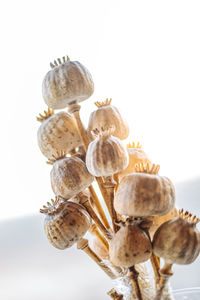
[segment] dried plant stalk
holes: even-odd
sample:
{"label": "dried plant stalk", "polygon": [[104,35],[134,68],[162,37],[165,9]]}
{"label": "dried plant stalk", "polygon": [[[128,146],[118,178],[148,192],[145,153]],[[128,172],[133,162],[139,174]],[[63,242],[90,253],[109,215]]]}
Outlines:
{"label": "dried plant stalk", "polygon": [[159,284],[159,288],[157,290],[156,296],[155,300],[160,300],[163,294],[164,290],[165,289],[169,279],[173,274],[172,269],[171,271],[172,265],[170,264],[165,263],[164,267],[161,269],[160,274],[161,276]]}
{"label": "dried plant stalk", "polygon": [[107,250],[108,252],[109,248],[109,245],[107,241],[100,233],[96,225],[94,224],[90,227],[89,231],[92,235],[96,236],[98,239]]}
{"label": "dried plant stalk", "polygon": [[136,298],[139,300],[143,300],[142,294],[141,291],[138,280],[139,272],[137,271],[136,270],[134,266],[133,266],[129,268],[129,277],[132,284],[134,291],[135,289]]}
{"label": "dried plant stalk", "polygon": [[113,228],[114,233],[115,233],[119,230],[119,226],[116,224],[117,220],[117,216],[116,212],[114,208],[114,198],[116,182],[114,181],[113,176],[110,176],[105,178],[104,186],[107,190],[108,195],[107,202],[108,200],[109,209],[111,217]]}
{"label": "dried plant stalk", "polygon": [[77,244],[77,248],[82,250],[92,258],[98,265],[111,279],[115,279],[116,277],[116,276],[109,267],[104,264],[104,263],[90,247],[89,248],[88,240],[84,239],[81,239]]}
{"label": "dried plant stalk", "polygon": [[89,189],[91,196],[92,199],[95,207],[104,225],[107,229],[110,229],[110,225],[108,221],[104,211],[99,200],[97,195],[92,185],[90,185],[88,189]]}
{"label": "dried plant stalk", "polygon": [[81,193],[79,195],[81,201],[80,201],[83,206],[84,206],[95,223],[98,227],[99,229],[108,240],[110,240],[112,237],[111,233],[110,233],[102,223],[100,220],[92,207],[88,197]]}

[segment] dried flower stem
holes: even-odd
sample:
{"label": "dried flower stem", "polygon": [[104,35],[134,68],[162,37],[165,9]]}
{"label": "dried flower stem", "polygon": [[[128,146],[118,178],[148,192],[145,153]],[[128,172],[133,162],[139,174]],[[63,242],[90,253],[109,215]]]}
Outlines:
{"label": "dried flower stem", "polygon": [[160,300],[162,296],[164,290],[167,284],[169,279],[173,274],[172,269],[171,271],[172,265],[173,264],[169,264],[165,263],[164,267],[160,270],[160,276],[161,276],[159,284],[159,289],[157,291],[156,295],[155,300]]}
{"label": "dried flower stem", "polygon": [[140,288],[138,280],[139,273],[136,270],[134,266],[133,266],[129,268],[129,272],[128,276],[131,282],[132,286],[135,291],[136,297],[139,300],[143,300],[142,294]]}
{"label": "dried flower stem", "polygon": [[[155,282],[155,287],[157,288],[158,285],[160,280],[160,258],[155,255],[153,252],[150,258],[151,264],[154,272]],[[148,219],[147,221],[147,227],[143,229],[148,236],[151,241],[151,238],[149,233],[149,229],[151,224],[150,222],[148,226]]]}
{"label": "dried flower stem", "polygon": [[100,220],[92,207],[88,197],[80,193],[79,195],[81,200],[80,203],[84,206],[95,223],[101,232],[102,232],[106,239],[110,240],[112,238],[111,234],[102,223]]}
{"label": "dried flower stem", "polygon": [[117,216],[116,212],[114,208],[114,196],[116,183],[113,178],[113,176],[108,176],[110,177],[105,177],[104,186],[107,190],[109,195],[108,200],[109,209],[112,221],[113,229],[114,233],[116,233],[119,229],[119,225],[118,227],[116,223],[117,221]]}
{"label": "dried flower stem", "polygon": [[89,189],[91,197],[94,203],[94,205],[104,225],[107,229],[110,229],[110,226],[104,211],[101,205],[97,195],[92,185],[90,185],[88,189]]}
{"label": "dried flower stem", "polygon": [[99,258],[95,252],[89,247],[88,240],[82,238],[77,244],[77,248],[82,250],[92,258],[99,266],[111,279],[115,279],[116,277],[116,276],[109,267],[105,265],[101,259],[102,258]]}
{"label": "dried flower stem", "polygon": [[91,234],[98,238],[98,239],[106,249],[108,253],[109,249],[109,245],[107,241],[100,233],[96,225],[94,224],[90,227],[89,231]]}
{"label": "dried flower stem", "polygon": [[[106,249],[107,253],[109,253],[109,245],[107,241],[102,235],[99,231],[96,225],[94,224],[90,227],[89,231],[90,233],[96,237],[97,237],[100,242]],[[110,262],[109,262],[111,266],[116,272],[119,276],[121,275],[123,271],[120,267],[116,266]]]}
{"label": "dried flower stem", "polygon": [[159,262],[158,257],[154,256],[156,255],[152,253],[150,260],[153,268],[155,280],[155,283],[156,287],[158,286],[160,279],[160,274],[159,272],[160,266]]}

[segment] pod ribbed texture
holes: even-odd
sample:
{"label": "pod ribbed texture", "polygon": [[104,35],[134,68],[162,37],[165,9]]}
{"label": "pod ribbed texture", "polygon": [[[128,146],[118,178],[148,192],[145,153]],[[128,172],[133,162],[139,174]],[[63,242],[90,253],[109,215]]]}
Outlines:
{"label": "pod ribbed texture", "polygon": [[45,102],[50,108],[55,109],[61,109],[66,107],[70,103],[76,100],[79,102],[84,100],[90,97],[94,90],[94,86],[92,78],[90,72],[82,64],[77,61],[69,61],[54,68],[47,73],[43,81],[42,89],[43,97]]}
{"label": "pod ribbed texture", "polygon": [[51,117],[46,120],[44,120],[38,130],[37,136],[38,140],[38,144],[40,149],[44,156],[48,158],[52,158],[52,154],[56,156],[58,152],[62,151],[69,152],[73,149],[82,145],[81,140],[77,130],[76,124],[74,118],[69,114],[64,112],[60,112],[51,116]]}
{"label": "pod ribbed texture", "polygon": [[111,136],[105,139],[103,138],[97,138],[89,144],[86,156],[86,164],[88,169],[91,174],[97,177],[102,176],[110,176],[121,171],[127,167],[129,161],[128,154],[126,150],[120,140],[115,137]]}
{"label": "pod ribbed texture", "polygon": [[200,234],[194,224],[190,224],[185,220],[178,217],[166,222],[159,227],[154,236],[153,243],[153,250],[156,255],[165,259],[166,262],[170,264],[176,263],[177,264],[190,264],[196,259],[200,252]]}
{"label": "pod ribbed texture", "polygon": [[162,177],[158,175],[147,174],[141,173],[133,173],[123,177],[119,185],[114,201],[114,206],[116,211],[120,214],[137,217],[143,217],[157,215],[165,215],[173,209],[175,201],[175,192],[174,187],[171,181],[166,177]]}
{"label": "pod ribbed texture", "polygon": [[134,265],[145,261],[150,258],[152,252],[152,248],[150,240],[144,231],[136,225],[128,225],[120,228],[113,238],[110,243],[109,252],[110,259],[112,263],[118,266],[126,267],[130,267]]}
{"label": "pod ribbed texture", "polygon": [[129,134],[129,127],[127,123],[122,117],[117,108],[111,105],[107,105],[109,106],[104,106],[99,108],[95,111],[91,113],[90,117],[87,131],[90,138],[93,139],[91,132],[93,130],[96,128],[106,127],[113,126],[115,127],[115,129],[112,134],[112,135],[117,137],[122,140],[127,138]]}
{"label": "pod ribbed texture", "polygon": [[53,190],[56,195],[59,195],[66,199],[72,198],[74,196],[85,189],[91,184],[94,179],[94,178],[88,171],[84,162],[80,159],[76,157],[66,157],[68,158],[61,159],[55,162],[51,171],[51,185]]}
{"label": "pod ribbed texture", "polygon": [[63,250],[70,247],[84,236],[91,224],[91,221],[89,216],[85,209],[81,205],[71,202],[67,202],[63,210],[57,214],[48,216],[45,219],[44,228],[48,239],[53,246],[59,249]]}

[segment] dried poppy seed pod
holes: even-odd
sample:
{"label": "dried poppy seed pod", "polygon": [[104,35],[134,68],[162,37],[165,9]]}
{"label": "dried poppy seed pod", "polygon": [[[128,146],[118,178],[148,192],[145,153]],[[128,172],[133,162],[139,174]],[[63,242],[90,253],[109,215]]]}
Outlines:
{"label": "dried poppy seed pod", "polygon": [[80,62],[76,61],[70,61],[69,56],[63,57],[63,61],[59,59],[50,64],[52,68],[46,75],[43,81],[42,91],[44,100],[49,107],[53,109],[60,109],[64,108],[71,103],[75,101],[79,102],[87,99],[93,94],[94,88],[94,84],[90,73]]}
{"label": "dried poppy seed pod", "polygon": [[114,205],[115,209],[119,214],[137,217],[146,217],[156,215],[165,215],[173,209],[175,201],[175,194],[174,187],[171,181],[166,177],[162,177],[157,174],[159,167],[153,164],[151,168],[149,165],[145,166],[142,164],[137,166],[136,170],[138,173],[129,174],[123,177],[118,187],[114,201]]}
{"label": "dried poppy seed pod", "polygon": [[43,117],[40,113],[40,117],[36,119],[42,122],[42,123],[38,130],[37,134],[38,144],[41,151],[48,159],[57,154],[57,152],[64,151],[68,153],[72,150],[82,145],[81,139],[78,132],[74,118],[69,114],[65,112],[61,112],[56,114],[51,110],[49,108]]}
{"label": "dried poppy seed pod", "polygon": [[90,143],[86,155],[86,164],[88,169],[91,174],[97,177],[102,176],[106,176],[104,177],[110,176],[126,168],[128,164],[128,156],[127,152],[122,143],[118,138],[111,136],[112,132],[115,129],[112,127],[108,129],[101,128],[101,130],[96,129],[94,132],[96,136],[95,140]]}
{"label": "dried poppy seed pod", "polygon": [[108,127],[112,126],[116,129],[113,132],[113,136],[115,136],[122,140],[126,139],[128,137],[129,133],[129,128],[127,122],[123,119],[122,119],[121,115],[116,107],[110,104],[112,99],[108,100],[107,98],[105,102],[95,102],[95,104],[98,108],[97,110],[91,113],[90,117],[87,131],[90,138],[93,139],[91,132],[92,131],[97,128],[99,129],[102,127]]}
{"label": "dried poppy seed pod", "polygon": [[154,236],[153,241],[153,252],[158,256],[163,258],[167,264],[190,264],[196,259],[200,252],[200,233],[196,227],[196,224],[200,221],[197,217],[187,212],[184,213],[182,209],[179,213],[179,217],[174,218],[166,222],[159,227]]}
{"label": "dried poppy seed pod", "polygon": [[129,163],[126,169],[125,169],[121,172],[116,175],[118,175],[118,179],[119,181],[126,175],[136,172],[135,165],[138,164],[142,163],[145,164],[151,164],[151,162],[148,157],[146,153],[140,148],[142,147],[139,143],[135,144],[133,141],[132,144],[130,142],[127,146],[127,150],[129,157]]}
{"label": "dried poppy seed pod", "polygon": [[150,237],[151,235],[152,239],[157,229],[164,223],[178,216],[178,211],[176,207],[174,207],[168,214],[161,216],[152,216],[148,218],[148,219],[153,222],[152,223],[151,227],[149,229]]}
{"label": "dried poppy seed pod", "polygon": [[79,241],[85,234],[91,225],[91,221],[90,217],[84,207],[78,204],[68,201],[69,202],[52,201],[52,204],[48,203],[48,207],[43,206],[45,208],[40,210],[41,213],[45,213],[47,215],[45,219],[44,226],[45,232],[51,244],[56,248],[63,250],[70,247],[75,243]]}
{"label": "dried poppy seed pod", "polygon": [[126,267],[130,267],[134,265],[145,261],[149,259],[151,255],[152,251],[151,241],[143,229],[140,228],[137,223],[128,223],[126,222],[114,236],[110,242],[109,249],[109,253],[110,259],[113,264],[117,266]]}
{"label": "dried poppy seed pod", "polygon": [[71,198],[80,192],[84,190],[91,184],[94,179],[94,178],[88,171],[85,164],[80,158],[74,157],[65,157],[67,158],[60,159],[55,161],[52,168],[50,176],[51,176],[51,185],[53,190],[55,194],[60,196],[66,199],[70,199]]}

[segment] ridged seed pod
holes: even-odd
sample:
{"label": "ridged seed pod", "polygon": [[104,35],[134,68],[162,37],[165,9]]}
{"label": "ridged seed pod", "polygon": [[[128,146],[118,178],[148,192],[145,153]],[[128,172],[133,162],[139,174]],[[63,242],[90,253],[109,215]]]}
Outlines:
{"label": "ridged seed pod", "polygon": [[59,59],[50,64],[52,68],[46,75],[43,81],[42,91],[44,100],[49,107],[53,109],[62,109],[71,103],[75,101],[79,102],[88,99],[92,95],[94,90],[94,86],[92,78],[90,72],[80,62],[76,61],[70,61],[68,57],[63,57],[63,61]]}
{"label": "ridged seed pod", "polygon": [[127,146],[127,150],[129,157],[129,163],[126,169],[125,169],[121,172],[116,175],[118,175],[118,179],[119,181],[126,175],[136,172],[135,165],[140,163],[147,164],[147,163],[151,164],[151,162],[148,157],[146,153],[141,149],[141,145],[138,144],[140,143],[135,144],[134,141],[131,145],[130,142]]}
{"label": "ridged seed pod", "polygon": [[84,162],[80,158],[74,157],[67,157],[62,159],[56,160],[53,165],[50,176],[51,176],[51,185],[55,195],[58,195],[66,199],[69,199],[87,188],[92,182],[94,178],[88,171]]}
{"label": "ridged seed pod", "polygon": [[78,204],[68,201],[69,202],[55,203],[53,201],[52,205],[48,202],[48,207],[44,207],[44,209],[39,210],[47,215],[44,222],[44,226],[45,232],[50,243],[56,248],[63,250],[70,247],[81,239],[85,234],[88,230],[91,224],[91,219],[84,207]]}
{"label": "ridged seed pod", "polygon": [[86,164],[88,169],[91,174],[97,177],[102,176],[106,176],[104,177],[110,176],[126,168],[128,164],[128,155],[126,150],[121,142],[117,137],[111,136],[113,128],[105,129],[102,128],[100,132],[97,128],[95,131],[97,137],[89,145],[86,156]]}
{"label": "ridged seed pod", "polygon": [[113,264],[117,266],[126,267],[130,267],[136,264],[141,263],[149,259],[151,255],[152,251],[151,241],[145,232],[136,224],[126,224],[120,228],[120,229],[114,236],[110,243],[109,248],[109,253],[110,259]]}
{"label": "ridged seed pod", "polygon": [[130,174],[123,177],[118,187],[114,201],[114,205],[115,209],[119,214],[137,217],[145,217],[157,215],[165,215],[173,209],[175,201],[175,192],[174,187],[171,181],[166,177],[162,177],[156,174],[158,172],[159,166],[154,165],[150,168],[147,164],[147,171],[150,173],[142,173],[146,171],[144,165],[141,165],[136,168],[137,173]]}
{"label": "ridged seed pod", "polygon": [[99,129],[102,127],[108,127],[112,126],[116,129],[113,132],[113,136],[115,136],[122,140],[126,139],[128,137],[129,133],[129,128],[127,123],[121,116],[121,115],[116,107],[111,105],[111,98],[109,101],[107,98],[105,102],[95,102],[95,103],[98,108],[97,110],[91,113],[90,117],[87,131],[90,138],[93,139],[93,137],[91,133],[94,129],[98,128]]}
{"label": "ridged seed pod", "polygon": [[48,159],[55,155],[59,152],[64,151],[68,153],[72,150],[82,145],[81,139],[78,132],[74,118],[69,114],[65,112],[62,112],[55,114],[49,108],[43,117],[40,113],[40,117],[36,119],[43,122],[40,127],[37,134],[38,144],[40,149],[44,156],[46,156]]}
{"label": "ridged seed pod", "polygon": [[180,211],[180,216],[172,219],[166,222],[159,227],[154,236],[153,243],[153,252],[158,256],[163,258],[167,264],[189,264],[193,262],[198,256],[200,252],[200,232],[197,230],[196,225],[199,221],[199,219],[187,212],[183,213],[183,210]]}

